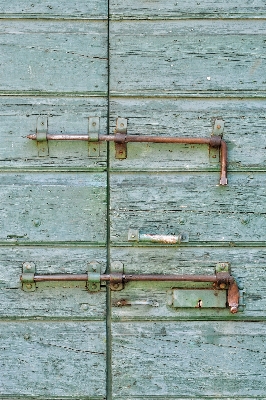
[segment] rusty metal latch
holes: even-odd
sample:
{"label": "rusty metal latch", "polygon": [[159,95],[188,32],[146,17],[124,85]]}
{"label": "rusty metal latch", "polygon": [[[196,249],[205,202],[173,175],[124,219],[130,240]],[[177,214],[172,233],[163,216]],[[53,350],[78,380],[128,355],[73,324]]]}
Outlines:
{"label": "rusty metal latch", "polygon": [[[229,267],[227,263],[218,264],[215,275],[186,275],[164,274],[126,274],[119,269],[124,266],[120,262],[117,268],[121,271],[116,270],[109,274],[101,274],[96,262],[90,264],[88,274],[67,274],[45,275],[38,275],[31,271],[33,271],[30,263],[23,264],[23,272],[20,278],[22,285],[22,289],[25,291],[33,291],[37,288],[35,286],[37,282],[65,281],[86,281],[88,290],[92,292],[99,291],[101,283],[109,283],[111,290],[122,290],[127,282],[205,282],[212,282],[213,286],[212,290],[227,290],[227,304],[233,314],[238,312],[239,302],[239,291],[238,286],[233,276],[229,272]],[[201,308],[201,302],[198,303],[198,308]]]}
{"label": "rusty metal latch", "polygon": [[129,229],[128,234],[128,241],[133,242],[153,243],[170,244],[181,244],[181,242],[188,242],[189,238],[188,234],[184,233],[183,233],[176,235],[151,234],[144,233],[140,233],[140,231],[136,229]]}
{"label": "rusty metal latch", "polygon": [[[86,135],[75,134],[71,135],[65,134],[49,134],[47,131],[44,139],[47,141],[50,140],[70,140],[93,141],[95,144],[96,138],[98,142],[104,141],[109,142],[114,142],[116,151],[115,157],[119,159],[123,159],[127,158],[127,143],[133,142],[156,143],[167,143],[192,144],[202,144],[209,145],[210,150],[212,148],[220,149],[220,185],[227,185],[227,146],[221,135],[223,128],[222,120],[216,120],[212,136],[208,138],[182,137],[149,136],[147,135],[127,135],[127,119],[123,118],[117,118],[115,133],[114,135],[104,135],[98,134],[98,138],[95,137],[96,130]],[[26,137],[33,140],[38,140],[37,134],[31,134]]]}

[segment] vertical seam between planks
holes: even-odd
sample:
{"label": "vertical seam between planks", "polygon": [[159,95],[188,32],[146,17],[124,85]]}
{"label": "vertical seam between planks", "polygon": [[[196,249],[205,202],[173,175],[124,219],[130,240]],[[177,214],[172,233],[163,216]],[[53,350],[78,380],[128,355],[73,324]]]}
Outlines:
{"label": "vertical seam between planks", "polygon": [[[108,283],[106,286],[106,400],[112,400],[112,342],[111,319],[111,292]],[[107,186],[106,191],[107,201],[106,203],[107,225],[107,273],[111,272],[110,271],[110,145],[108,141],[107,146]],[[107,135],[110,131],[110,4],[109,0],[105,0],[107,1],[108,14],[107,23],[107,91]]]}

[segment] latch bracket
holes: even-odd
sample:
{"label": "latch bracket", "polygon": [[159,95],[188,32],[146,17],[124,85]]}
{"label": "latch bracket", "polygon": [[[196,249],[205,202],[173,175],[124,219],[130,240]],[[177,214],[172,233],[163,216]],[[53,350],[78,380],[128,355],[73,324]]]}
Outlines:
{"label": "latch bracket", "polygon": [[100,143],[99,139],[100,127],[100,118],[98,117],[89,117],[89,125],[88,129],[89,143],[89,156],[92,157],[96,157],[100,156]]}
{"label": "latch bracket", "polygon": [[100,265],[97,261],[93,261],[88,264],[88,276],[87,287],[88,291],[92,292],[96,292],[100,291],[100,281],[101,283],[100,277],[100,273],[101,273],[100,269]]}
{"label": "latch bracket", "polygon": [[126,159],[127,157],[127,145],[126,141],[127,129],[127,119],[125,118],[117,118],[116,122],[115,137],[114,139],[115,143],[115,158],[118,159]]}
{"label": "latch bracket", "polygon": [[21,279],[22,287],[23,291],[28,292],[32,292],[36,290],[36,285],[34,279],[34,275],[36,271],[35,264],[31,262],[25,262],[24,264],[23,262]]}
{"label": "latch bracket", "polygon": [[39,116],[37,119],[36,134],[36,138],[38,150],[38,156],[42,157],[49,156],[49,147],[47,138],[48,128],[48,117],[46,116]]}
{"label": "latch bracket", "polygon": [[124,278],[123,280],[124,267],[123,263],[120,261],[115,261],[111,263],[110,283],[109,286],[111,290],[115,291],[119,291],[124,289]]}
{"label": "latch bracket", "polygon": [[[214,120],[213,128],[211,136],[213,139],[213,137],[217,137],[221,139],[223,137],[224,125],[225,123],[223,122],[225,121],[220,118],[218,120],[218,118]],[[219,146],[215,147],[213,146],[209,146],[209,159],[211,163],[216,163],[217,165],[220,161],[220,150]]]}

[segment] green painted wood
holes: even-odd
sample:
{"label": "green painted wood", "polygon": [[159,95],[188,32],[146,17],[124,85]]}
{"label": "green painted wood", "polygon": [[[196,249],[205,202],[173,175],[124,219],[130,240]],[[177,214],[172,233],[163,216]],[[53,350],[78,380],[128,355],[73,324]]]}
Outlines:
{"label": "green painted wood", "polygon": [[148,0],[131,2],[127,1],[120,2],[116,0],[110,1],[110,11],[112,19],[167,19],[171,18],[176,19],[182,19],[195,18],[199,19],[212,18],[228,18],[232,19],[241,18],[254,18],[265,17],[266,13],[265,2],[259,0],[251,2],[247,0],[243,1],[234,1],[224,0],[215,2],[208,0],[199,1],[191,0],[184,2],[178,2],[174,0],[162,1],[164,0],[152,1],[152,2]]}
{"label": "green painted wood", "polygon": [[1,382],[0,395],[4,395],[37,397],[42,396],[56,396],[62,399],[66,396],[75,399],[105,396],[105,327],[103,322],[64,322],[56,324],[49,322],[41,322],[23,323],[1,322],[0,342],[1,352]]}
{"label": "green painted wood", "polygon": [[254,91],[258,90],[265,91],[265,64],[263,60],[265,49],[264,37],[265,33],[265,23],[261,21],[237,21],[233,22],[221,20],[217,21],[209,20],[205,21],[195,20],[191,21],[164,21],[150,22],[142,21],[112,22],[110,28],[110,86],[111,94],[128,94],[133,93],[141,97],[143,92],[151,95],[158,93],[167,95],[169,93],[207,91],[238,91],[238,95],[241,96],[241,91],[250,90]]}
{"label": "green painted wood", "polygon": [[243,297],[240,302],[246,306],[237,314],[231,315],[229,310],[202,310],[175,309],[168,304],[171,288],[176,287],[182,288],[191,287],[199,288],[211,287],[211,284],[185,283],[142,283],[132,282],[125,285],[125,289],[120,292],[112,292],[113,318],[119,320],[160,320],[164,319],[183,320],[189,319],[204,320],[209,319],[234,320],[261,319],[265,320],[266,301],[265,290],[265,283],[263,278],[266,266],[265,248],[257,249],[238,249],[196,248],[184,248],[158,247],[156,248],[114,248],[111,253],[112,260],[120,260],[124,265],[124,272],[128,274],[191,274],[215,275],[215,265],[219,262],[230,262],[232,274],[237,281]]}
{"label": "green painted wood", "polygon": [[49,248],[45,246],[33,247],[8,246],[0,248],[0,301],[2,305],[0,312],[0,319],[36,319],[75,320],[79,319],[88,320],[105,320],[106,308],[105,292],[104,287],[100,293],[89,293],[86,289],[86,282],[65,282],[60,284],[59,282],[47,283],[37,283],[37,288],[35,292],[24,292],[21,287],[20,278],[23,263],[27,262],[34,263],[37,274],[69,274],[86,273],[88,269],[88,264],[92,261],[96,261],[100,264],[102,273],[106,268],[106,249],[97,247],[91,248],[70,248],[66,246]]}
{"label": "green painted wood", "polygon": [[208,398],[242,398],[243,394],[249,397],[262,398],[265,393],[265,380],[264,376],[265,362],[265,325],[261,323],[234,322],[212,322],[208,321],[175,323],[162,322],[158,323],[154,322],[145,323],[113,323],[113,398],[138,398],[140,394],[154,399],[159,398]]}
{"label": "green painted wood", "polygon": [[0,62],[2,66],[0,82],[2,92],[14,93],[22,91],[37,93],[45,92],[54,95],[58,93],[102,93],[107,91],[107,62],[106,58],[107,52],[107,27],[106,22],[88,22],[36,21],[27,20],[23,21],[10,20],[2,22],[0,30]]}
{"label": "green painted wood", "polygon": [[65,19],[83,19],[106,18],[108,13],[107,8],[107,2],[103,0],[90,0],[89,2],[84,0],[75,0],[70,2],[67,0],[62,0],[59,2],[55,0],[33,0],[35,1],[24,0],[18,2],[14,0],[8,2],[1,0],[0,3],[0,12],[1,18],[50,18]]}
{"label": "green painted wood", "polygon": [[224,187],[219,186],[219,173],[195,173],[191,172],[175,173],[154,173],[113,173],[111,177],[111,239],[113,243],[128,243],[128,232],[130,228],[139,230],[144,233],[153,234],[178,234],[183,232],[189,234],[189,242],[196,244],[202,242],[233,242],[248,242],[265,241],[266,226],[265,222],[265,173],[244,173],[234,172],[229,174],[229,185]]}
{"label": "green painted wood", "polygon": [[26,138],[28,134],[36,133],[37,119],[40,115],[47,116],[48,120],[48,132],[54,134],[87,134],[89,125],[88,118],[95,116],[100,117],[100,132],[106,134],[107,116],[107,102],[105,98],[78,98],[16,97],[0,97],[0,133],[2,140],[2,144],[0,150],[0,168],[33,168],[37,169],[44,168],[67,168],[68,170],[78,168],[88,169],[89,168],[101,168],[106,166],[106,143],[101,143],[100,157],[93,157],[89,156],[88,143],[75,141],[62,142],[49,141],[49,157],[39,157],[36,141],[33,141]]}
{"label": "green painted wood", "polygon": [[[131,99],[116,99],[111,100],[111,131],[115,131],[116,117],[121,116],[128,118],[128,134],[134,135],[154,135],[191,137],[210,137],[212,133],[213,122],[216,117],[223,117],[225,124],[223,137],[228,147],[228,170],[244,169],[265,169],[265,142],[264,138],[265,112],[266,104],[264,100],[221,100],[203,99],[199,100],[183,99]],[[128,143],[128,159],[120,161],[114,158],[114,145],[110,151],[110,161],[111,167],[121,170],[168,170],[219,169],[219,151],[213,154],[216,158],[210,157],[208,146],[195,146],[168,144]]]}
{"label": "green painted wood", "polygon": [[69,242],[76,243],[83,242],[104,243],[106,239],[106,173],[46,173],[42,173],[2,173],[0,181],[0,196],[1,208],[0,223],[1,229],[0,240],[7,243],[18,242],[48,242],[52,244],[58,242]]}

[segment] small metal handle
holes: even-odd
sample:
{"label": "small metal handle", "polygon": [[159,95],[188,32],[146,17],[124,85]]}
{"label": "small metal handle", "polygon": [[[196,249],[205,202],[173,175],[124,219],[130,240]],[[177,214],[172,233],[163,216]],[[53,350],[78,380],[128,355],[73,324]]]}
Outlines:
{"label": "small metal handle", "polygon": [[173,235],[151,234],[141,233],[138,231],[140,230],[130,229],[128,233],[128,241],[137,242],[161,243],[164,244],[179,244],[182,242],[188,242],[188,234],[182,233],[183,234]]}

